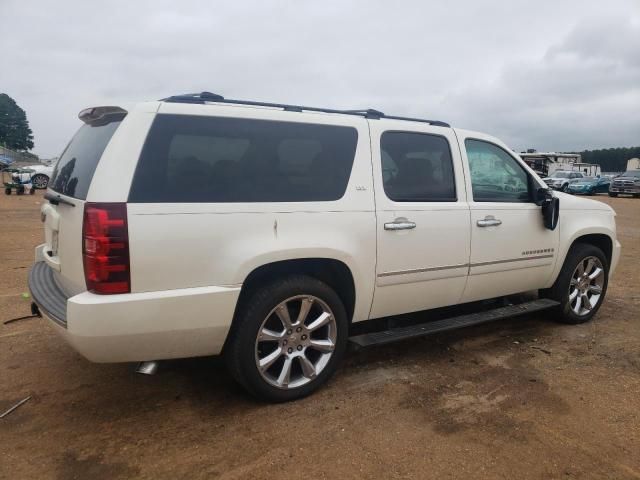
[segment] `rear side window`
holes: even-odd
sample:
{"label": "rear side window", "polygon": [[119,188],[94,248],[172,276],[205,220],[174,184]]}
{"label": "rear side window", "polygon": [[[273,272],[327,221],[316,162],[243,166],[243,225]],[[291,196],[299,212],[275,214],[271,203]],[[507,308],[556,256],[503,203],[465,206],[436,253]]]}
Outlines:
{"label": "rear side window", "polygon": [[80,128],[66,148],[58,161],[48,187],[61,194],[79,199],[85,200],[95,171],[99,161],[107,145],[121,122],[122,118],[106,123],[103,122],[98,125],[85,124]]}
{"label": "rear side window", "polygon": [[156,117],[140,157],[130,192],[129,203],[186,202],[289,202],[337,200],[344,195],[353,165],[357,141],[357,130],[348,127],[246,119],[176,115],[164,114]]}
{"label": "rear side window", "polygon": [[381,138],[381,156],[383,180],[383,184],[386,195],[392,200],[398,202],[419,202],[456,201],[455,183],[451,153],[449,143],[446,138],[438,135],[404,132],[384,132]]}

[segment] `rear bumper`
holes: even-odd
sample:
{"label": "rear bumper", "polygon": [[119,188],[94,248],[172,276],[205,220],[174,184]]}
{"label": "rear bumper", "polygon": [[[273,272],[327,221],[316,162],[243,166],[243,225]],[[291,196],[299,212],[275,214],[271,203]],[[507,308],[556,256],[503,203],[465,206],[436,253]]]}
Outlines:
{"label": "rear bumper", "polygon": [[[54,328],[68,343],[89,360],[102,363],[140,361],[213,355],[221,352],[229,330],[241,287],[198,287],[165,291],[136,293],[117,295],[101,295],[85,292],[67,298],[55,281],[55,276],[46,264],[37,261],[29,274],[29,289],[43,316],[49,319]],[[64,315],[59,312],[62,300]],[[56,296],[55,302],[51,302],[52,295]],[[54,287],[59,288],[55,294]],[[58,306],[57,310],[51,306]]]}

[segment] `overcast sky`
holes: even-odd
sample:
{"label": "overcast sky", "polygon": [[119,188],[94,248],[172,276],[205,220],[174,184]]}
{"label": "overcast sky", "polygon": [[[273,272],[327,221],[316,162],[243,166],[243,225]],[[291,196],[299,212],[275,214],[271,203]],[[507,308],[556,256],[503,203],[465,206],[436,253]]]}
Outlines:
{"label": "overcast sky", "polygon": [[516,149],[561,150],[640,145],[640,0],[612,0],[604,2],[577,0],[477,0],[445,2],[407,1],[186,1],[48,1],[0,0],[0,91],[11,95],[26,112],[35,136],[34,152],[46,157],[58,155],[80,123],[76,115],[83,107],[158,99],[173,94],[209,90],[229,97],[343,108],[373,107],[389,113],[440,119],[458,126],[495,134]]}

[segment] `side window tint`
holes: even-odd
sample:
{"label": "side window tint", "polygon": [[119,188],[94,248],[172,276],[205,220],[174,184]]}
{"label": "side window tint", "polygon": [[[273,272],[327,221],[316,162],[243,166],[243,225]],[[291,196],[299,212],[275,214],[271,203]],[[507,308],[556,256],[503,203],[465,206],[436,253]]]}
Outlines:
{"label": "side window tint", "polygon": [[452,160],[449,142],[442,136],[418,133],[400,132],[384,132],[381,138],[381,164],[384,190],[387,196],[392,200],[399,202],[431,202],[456,201],[456,195]]}
{"label": "side window tint", "polygon": [[345,193],[353,165],[357,143],[357,130],[350,127],[247,119],[160,114],[156,117],[140,157],[129,196],[129,202],[286,202],[331,201],[340,199]]}
{"label": "side window tint", "polygon": [[472,139],[466,139],[465,144],[471,176],[473,199],[478,202],[529,202],[531,197],[529,189],[529,179],[527,173],[522,167],[511,155],[501,148],[488,142]]}

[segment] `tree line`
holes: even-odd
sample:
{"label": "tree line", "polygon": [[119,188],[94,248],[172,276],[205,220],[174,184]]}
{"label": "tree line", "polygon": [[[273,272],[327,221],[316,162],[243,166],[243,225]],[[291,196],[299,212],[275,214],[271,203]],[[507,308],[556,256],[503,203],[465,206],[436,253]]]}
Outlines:
{"label": "tree line", "polygon": [[599,164],[603,172],[622,172],[626,170],[627,161],[632,158],[640,158],[640,146],[636,147],[624,147],[590,150],[573,153],[581,153],[582,161],[588,163]]}

